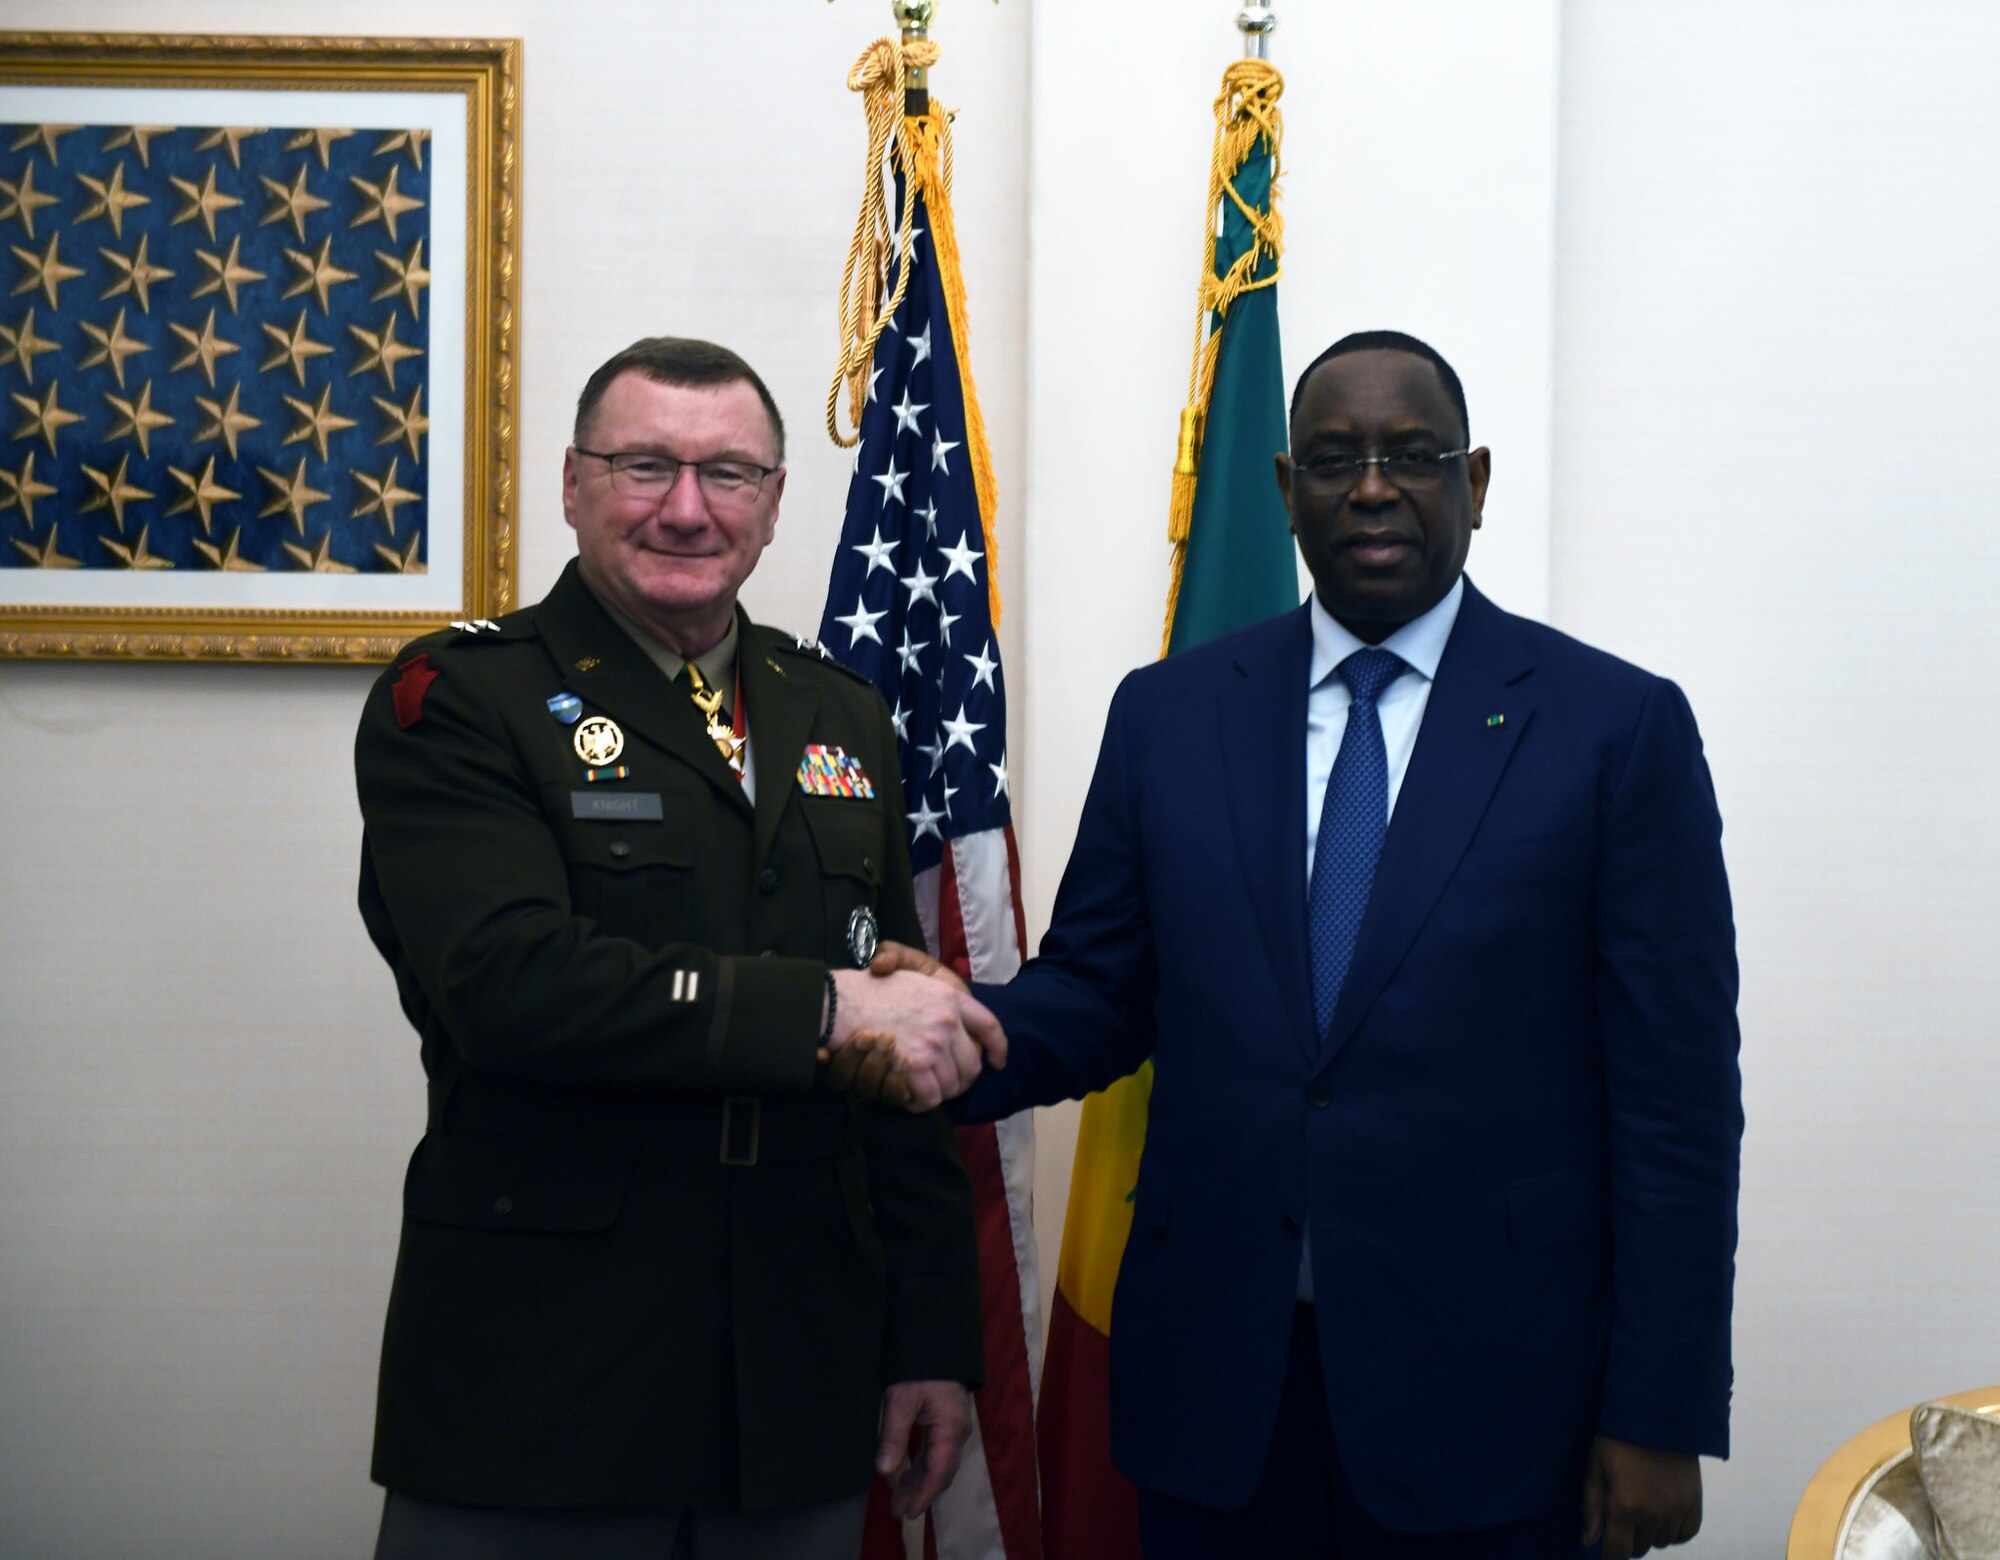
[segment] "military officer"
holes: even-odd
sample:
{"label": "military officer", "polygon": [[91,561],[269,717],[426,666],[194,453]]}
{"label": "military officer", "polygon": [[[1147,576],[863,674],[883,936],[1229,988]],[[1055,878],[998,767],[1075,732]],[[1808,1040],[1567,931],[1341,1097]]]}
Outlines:
{"label": "military officer", "polygon": [[773,534],[784,484],[781,417],[765,385],[739,356],[708,343],[664,338],[640,341],[599,368],[580,398],[562,498],[580,553],[539,605],[413,642],[371,690],[357,740],[363,918],[419,1035],[428,1085],[428,1128],[410,1163],[381,1363],[373,1477],[388,1488],[378,1556],[853,1556],[871,1473],[887,1472],[899,1511],[922,1510],[954,1472],[983,1366],[969,1187],[945,1119],[868,1099],[882,1093],[918,1108],[960,1091],[1005,1041],[979,1004],[920,974],[867,975],[878,935],[919,943],[892,724],[874,689],[808,644],[750,621],[735,598]]}

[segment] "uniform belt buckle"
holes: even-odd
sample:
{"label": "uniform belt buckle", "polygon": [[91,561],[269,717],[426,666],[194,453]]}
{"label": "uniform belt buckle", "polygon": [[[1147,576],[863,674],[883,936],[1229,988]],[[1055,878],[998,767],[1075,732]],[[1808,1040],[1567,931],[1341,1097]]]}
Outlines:
{"label": "uniform belt buckle", "polygon": [[761,1100],[755,1097],[731,1096],[724,1098],[719,1159],[722,1165],[748,1167],[758,1164],[761,1126]]}

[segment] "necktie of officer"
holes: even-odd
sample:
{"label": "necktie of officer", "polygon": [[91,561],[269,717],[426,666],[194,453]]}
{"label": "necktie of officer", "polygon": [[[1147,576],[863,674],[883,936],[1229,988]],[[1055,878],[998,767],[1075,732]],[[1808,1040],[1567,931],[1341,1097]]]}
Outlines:
{"label": "necktie of officer", "polygon": [[1317,1032],[1324,1039],[1349,967],[1386,832],[1388,807],[1386,750],[1376,701],[1406,667],[1394,653],[1378,649],[1363,649],[1346,658],[1337,670],[1353,696],[1344,732],[1328,781],[1319,821],[1309,894],[1308,923]]}

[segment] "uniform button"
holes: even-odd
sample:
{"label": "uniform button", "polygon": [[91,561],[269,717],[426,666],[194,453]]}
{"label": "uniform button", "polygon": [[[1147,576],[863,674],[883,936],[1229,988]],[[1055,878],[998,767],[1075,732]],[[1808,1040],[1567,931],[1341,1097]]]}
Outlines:
{"label": "uniform button", "polygon": [[779,873],[775,868],[767,867],[760,872],[757,879],[757,889],[760,894],[767,897],[775,893],[779,882]]}
{"label": "uniform button", "polygon": [[614,859],[623,859],[631,853],[631,847],[629,843],[621,840],[612,842],[608,847],[609,853]]}
{"label": "uniform button", "polygon": [[510,1197],[503,1195],[495,1198],[492,1205],[492,1211],[497,1215],[505,1216],[511,1214],[514,1205]]}
{"label": "uniform button", "polygon": [[1316,1081],[1309,1086],[1306,1096],[1307,1103],[1314,1109],[1326,1108],[1331,1102],[1331,1091],[1324,1082]]}
{"label": "uniform button", "polygon": [[1297,1217],[1287,1214],[1281,1218],[1281,1228],[1286,1236],[1296,1239],[1302,1234],[1302,1224]]}

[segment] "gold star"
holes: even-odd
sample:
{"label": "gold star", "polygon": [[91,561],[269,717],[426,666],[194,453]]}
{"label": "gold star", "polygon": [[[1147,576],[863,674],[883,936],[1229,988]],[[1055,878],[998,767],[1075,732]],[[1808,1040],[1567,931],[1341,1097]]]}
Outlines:
{"label": "gold star", "polygon": [[150,288],[153,283],[172,278],[175,274],[172,270],[152,264],[148,258],[149,234],[142,234],[135,252],[131,257],[123,256],[108,248],[101,248],[100,253],[125,273],[123,279],[114,282],[101,296],[106,299],[131,291],[135,295],[144,314],[150,310]]}
{"label": "gold star", "polygon": [[265,372],[289,362],[302,389],[304,385],[304,364],[312,357],[329,353],[333,350],[330,346],[312,340],[306,336],[306,315],[303,308],[290,336],[269,323],[260,323],[260,327],[271,337],[276,349],[272,357],[259,366]]}
{"label": "gold star", "polygon": [[196,404],[212,421],[197,432],[194,442],[199,443],[218,438],[224,441],[232,458],[238,458],[237,440],[238,434],[261,426],[262,420],[239,410],[239,401],[241,385],[233,387],[225,405],[206,398],[196,397]]}
{"label": "gold star", "polygon": [[124,186],[124,163],[116,163],[109,184],[88,175],[78,174],[78,182],[98,198],[96,203],[79,212],[74,221],[78,224],[101,217],[109,221],[115,236],[122,239],[122,216],[127,210],[150,203],[150,197],[127,191]]}
{"label": "gold star", "polygon": [[212,509],[215,504],[240,498],[241,494],[222,485],[215,480],[216,457],[211,456],[199,476],[168,465],[169,476],[184,489],[184,496],[165,512],[170,517],[193,509],[198,513],[205,534],[212,534]]}
{"label": "gold star", "polygon": [[129,502],[152,499],[155,495],[127,481],[129,458],[129,454],[122,456],[114,474],[83,464],[80,469],[97,491],[79,507],[79,514],[109,508],[120,532],[125,530],[125,505]]}
{"label": "gold star", "polygon": [[303,538],[305,514],[312,504],[328,499],[330,495],[312,488],[305,480],[306,458],[301,455],[296,473],[289,479],[266,468],[259,468],[260,474],[274,490],[273,495],[259,514],[258,519],[286,511]]}
{"label": "gold star", "polygon": [[23,465],[19,472],[11,472],[0,466],[0,482],[8,491],[0,497],[0,512],[19,505],[28,521],[32,522],[34,502],[38,498],[52,496],[58,490],[54,487],[37,481],[34,476],[34,463],[37,453],[31,450],[25,456]]}
{"label": "gold star", "polygon": [[64,427],[82,420],[80,415],[62,409],[57,403],[58,385],[52,381],[41,403],[16,391],[11,398],[29,414],[11,437],[18,439],[38,434],[45,440],[51,453],[55,454],[57,433]]}
{"label": "gold star", "polygon": [[355,421],[330,411],[331,384],[324,387],[317,408],[300,399],[287,396],[282,398],[303,421],[282,442],[287,445],[309,439],[314,440],[320,459],[329,460],[327,434],[356,426]]}
{"label": "gold star", "polygon": [[199,333],[181,324],[171,322],[169,329],[187,344],[189,350],[185,356],[171,365],[170,372],[177,372],[200,362],[211,388],[215,388],[215,362],[218,357],[239,351],[238,345],[216,335],[215,330],[216,311],[212,308],[209,317]]}
{"label": "gold star", "polygon": [[330,259],[330,235],[324,241],[317,257],[295,250],[286,250],[287,257],[303,272],[298,281],[281,296],[286,299],[313,291],[323,312],[329,309],[328,297],[331,287],[348,280],[356,279],[356,274],[333,264]]}
{"label": "gold star", "polygon": [[387,179],[381,186],[351,175],[350,182],[376,204],[354,218],[349,226],[358,227],[379,219],[387,230],[392,242],[397,238],[396,223],[400,215],[423,206],[423,201],[403,195],[397,189],[399,166],[393,166]]}
{"label": "gold star", "polygon": [[352,573],[357,572],[354,568],[331,557],[332,532],[324,533],[317,547],[311,550],[288,541],[283,543],[284,550],[299,562],[301,567],[316,573]]}
{"label": "gold star", "polygon": [[400,487],[397,483],[397,468],[401,457],[393,457],[387,472],[379,479],[357,470],[352,473],[356,481],[368,489],[374,496],[353,512],[353,518],[361,518],[371,514],[380,514],[386,530],[392,538],[395,530],[395,512],[401,505],[420,500],[422,494]]}
{"label": "gold star", "polygon": [[287,219],[292,222],[299,242],[305,242],[305,218],[312,213],[326,208],[328,202],[309,193],[306,188],[307,164],[302,163],[290,188],[266,176],[260,175],[260,180],[272,198],[272,205],[260,222],[260,226]]}
{"label": "gold star", "polygon": [[395,369],[400,362],[415,356],[423,355],[423,349],[395,340],[396,318],[392,312],[380,334],[352,325],[348,326],[350,333],[373,354],[364,360],[358,360],[350,372],[351,377],[379,368],[389,388],[395,390]]}
{"label": "gold star", "polygon": [[123,371],[126,358],[149,350],[149,344],[125,333],[126,310],[122,306],[110,330],[86,321],[79,321],[81,330],[98,344],[97,350],[80,362],[79,367],[86,368],[109,361],[120,389],[124,387]]}
{"label": "gold star", "polygon": [[401,292],[406,295],[414,317],[420,318],[420,292],[431,283],[431,272],[421,264],[424,240],[419,239],[408,257],[400,260],[391,253],[376,251],[376,256],[392,276],[372,297],[371,301],[380,301]]}
{"label": "gold star", "polygon": [[172,219],[173,226],[199,218],[203,222],[211,242],[215,240],[215,217],[217,213],[244,204],[240,199],[216,189],[217,165],[212,163],[203,182],[199,187],[191,180],[174,177],[169,182],[188,200],[188,205]]}
{"label": "gold star", "polygon": [[427,574],[427,567],[419,556],[423,536],[419,533],[412,536],[405,550],[399,555],[392,547],[379,543],[374,545],[376,553],[383,558],[389,569],[401,574]]}
{"label": "gold star", "polygon": [[212,150],[220,147],[226,151],[234,168],[241,171],[240,142],[245,138],[265,133],[265,127],[227,127],[212,129],[205,138],[196,143],[195,150],[199,151]]}
{"label": "gold star", "polygon": [[70,125],[35,125],[23,127],[11,145],[10,150],[21,150],[39,142],[52,163],[57,162],[56,139],[82,127],[71,123]]}
{"label": "gold star", "polygon": [[419,410],[424,387],[420,384],[413,389],[411,401],[406,408],[380,397],[370,398],[392,420],[393,426],[381,437],[376,440],[377,446],[400,440],[406,441],[414,463],[422,460],[418,442],[419,436],[429,432],[430,420]]}
{"label": "gold star", "polygon": [[228,256],[222,257],[208,251],[195,250],[196,257],[212,273],[209,279],[193,290],[191,297],[198,298],[220,291],[225,292],[232,312],[238,309],[237,289],[240,285],[265,279],[266,274],[243,265],[239,261],[240,237],[233,237]]}
{"label": "gold star", "polygon": [[175,418],[153,409],[151,403],[151,385],[150,381],[142,386],[136,402],[106,394],[105,399],[124,419],[112,428],[107,436],[108,441],[129,437],[136,440],[144,457],[150,457],[149,439],[154,429],[173,425]]}
{"label": "gold star", "polygon": [[79,560],[59,553],[57,549],[58,526],[52,523],[49,534],[43,547],[38,550],[25,541],[17,538],[12,543],[38,567],[46,569],[57,568],[61,569],[82,567]]}
{"label": "gold star", "polygon": [[373,155],[379,157],[400,150],[407,150],[418,170],[423,168],[423,146],[433,133],[427,129],[416,129],[396,133],[386,138],[378,144]]}
{"label": "gold star", "polygon": [[58,203],[59,197],[36,191],[33,184],[33,164],[25,164],[19,185],[0,179],[0,191],[4,191],[10,203],[0,211],[0,223],[18,216],[27,236],[32,239],[34,214],[37,209]]}
{"label": "gold star", "polygon": [[128,547],[108,537],[99,537],[101,544],[122,562],[124,568],[139,570],[172,569],[174,565],[171,559],[151,553],[147,542],[149,526],[144,526],[135,545]]}
{"label": "gold star", "polygon": [[45,252],[39,257],[31,251],[17,246],[10,246],[11,251],[28,271],[12,290],[15,295],[32,291],[39,287],[45,292],[52,310],[59,307],[57,292],[60,283],[82,275],[83,270],[61,263],[58,252],[60,233],[53,233]]}
{"label": "gold star", "polygon": [[207,558],[212,566],[223,572],[265,572],[264,566],[239,556],[241,527],[231,533],[226,552],[211,542],[198,539],[193,540],[194,548]]}
{"label": "gold star", "polygon": [[121,127],[103,143],[102,150],[107,151],[116,150],[129,145],[135,149],[143,167],[149,168],[149,140],[156,135],[170,134],[178,127],[149,125]]}
{"label": "gold star", "polygon": [[296,151],[312,147],[316,149],[322,163],[323,171],[330,167],[329,154],[331,145],[339,140],[352,136],[355,132],[350,129],[316,128],[299,131],[285,143],[285,151]]}
{"label": "gold star", "polygon": [[0,342],[4,342],[5,350],[0,356],[0,366],[19,361],[28,383],[32,383],[34,358],[40,354],[57,350],[57,342],[34,335],[34,308],[29,308],[18,330],[0,323]]}

